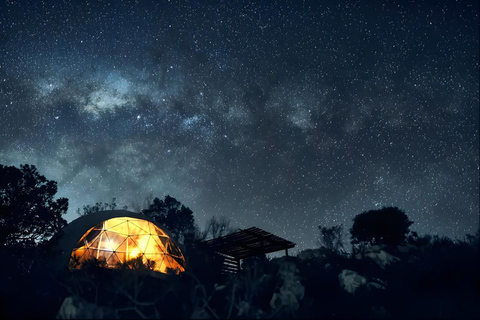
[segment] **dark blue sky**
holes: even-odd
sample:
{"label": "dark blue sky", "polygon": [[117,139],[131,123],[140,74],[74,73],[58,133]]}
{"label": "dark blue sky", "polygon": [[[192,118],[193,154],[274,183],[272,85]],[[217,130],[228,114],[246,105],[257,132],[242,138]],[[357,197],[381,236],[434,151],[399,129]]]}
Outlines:
{"label": "dark blue sky", "polygon": [[211,215],[227,215],[237,227],[257,226],[296,242],[300,249],[315,247],[318,224],[329,226],[342,223],[349,227],[355,214],[386,205],[400,206],[414,222],[413,231],[459,237],[478,228],[478,186],[479,68],[478,1],[210,1],[73,1],[8,1],[0,6],[0,164],[35,164],[47,178],[58,181],[59,194],[71,200],[67,221],[76,218],[76,208],[115,197],[120,206],[142,205],[146,196],[172,195],[193,210],[201,228]]}

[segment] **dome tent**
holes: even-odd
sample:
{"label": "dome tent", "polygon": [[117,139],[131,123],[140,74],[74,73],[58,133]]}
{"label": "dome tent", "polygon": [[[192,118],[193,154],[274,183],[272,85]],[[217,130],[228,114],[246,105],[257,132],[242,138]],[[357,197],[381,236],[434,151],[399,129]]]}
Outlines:
{"label": "dome tent", "polygon": [[147,259],[155,262],[154,270],[165,274],[169,268],[177,273],[185,271],[185,260],[180,248],[166,230],[144,215],[123,210],[112,210],[110,211],[102,211],[79,217],[70,223],[52,238],[53,250],[59,253],[59,260],[55,263],[57,268],[64,269],[68,268],[73,269],[80,268],[83,262],[92,259],[104,261],[107,268],[117,268],[118,264],[140,257],[145,263]]}

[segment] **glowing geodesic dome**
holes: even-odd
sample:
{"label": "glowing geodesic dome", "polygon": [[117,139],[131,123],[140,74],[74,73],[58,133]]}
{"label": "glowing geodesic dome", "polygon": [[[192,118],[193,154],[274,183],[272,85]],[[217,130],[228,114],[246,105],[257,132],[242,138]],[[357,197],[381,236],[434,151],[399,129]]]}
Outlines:
{"label": "glowing geodesic dome", "polygon": [[129,217],[118,217],[103,221],[90,229],[83,235],[77,244],[73,249],[69,265],[70,268],[80,268],[82,263],[89,260],[94,259],[106,262],[106,266],[110,268],[116,268],[122,263],[141,257],[145,263],[149,260],[154,262],[154,270],[164,273],[169,269],[175,270],[177,273],[185,271],[184,266],[185,260],[179,248],[163,230],[150,221]]}
{"label": "glowing geodesic dome", "polygon": [[51,266],[60,270],[65,268],[76,269],[81,268],[83,263],[95,259],[102,262],[106,268],[118,268],[120,264],[141,258],[145,264],[148,260],[154,262],[153,270],[162,273],[167,273],[169,269],[178,273],[185,271],[185,260],[180,247],[166,230],[144,215],[123,210],[108,210],[94,213],[80,217],[71,222],[52,238],[51,243],[52,251],[59,253],[58,258],[51,262]]}

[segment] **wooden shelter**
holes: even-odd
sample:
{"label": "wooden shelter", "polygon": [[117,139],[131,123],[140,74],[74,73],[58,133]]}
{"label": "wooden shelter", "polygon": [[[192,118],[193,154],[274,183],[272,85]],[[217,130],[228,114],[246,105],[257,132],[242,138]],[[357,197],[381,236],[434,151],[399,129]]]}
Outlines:
{"label": "wooden shelter", "polygon": [[295,247],[296,244],[257,227],[251,227],[251,228],[240,230],[225,236],[205,241],[204,244],[210,249],[214,251],[223,258],[223,271],[226,272],[236,273],[240,268],[240,261],[243,259],[282,250],[285,250],[285,254],[288,256],[288,249]]}

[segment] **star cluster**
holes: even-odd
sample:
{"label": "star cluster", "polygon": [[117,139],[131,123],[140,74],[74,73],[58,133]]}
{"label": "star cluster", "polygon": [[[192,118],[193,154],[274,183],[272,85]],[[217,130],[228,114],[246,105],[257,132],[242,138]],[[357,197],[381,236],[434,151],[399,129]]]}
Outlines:
{"label": "star cluster", "polygon": [[0,8],[0,164],[17,165],[21,163],[35,164],[47,178],[58,181],[59,194],[70,199],[69,220],[76,218],[76,208],[99,201],[106,202],[115,197],[120,205],[141,204],[148,195],[172,195],[193,210],[200,227],[212,215],[226,215],[238,227],[258,226],[297,243],[299,250],[316,246],[317,226],[351,225],[353,216],[363,211],[389,205],[401,207],[415,223],[412,230],[458,237],[478,229],[478,125],[479,121],[478,70],[478,1],[212,1],[31,1],[6,1]]}

